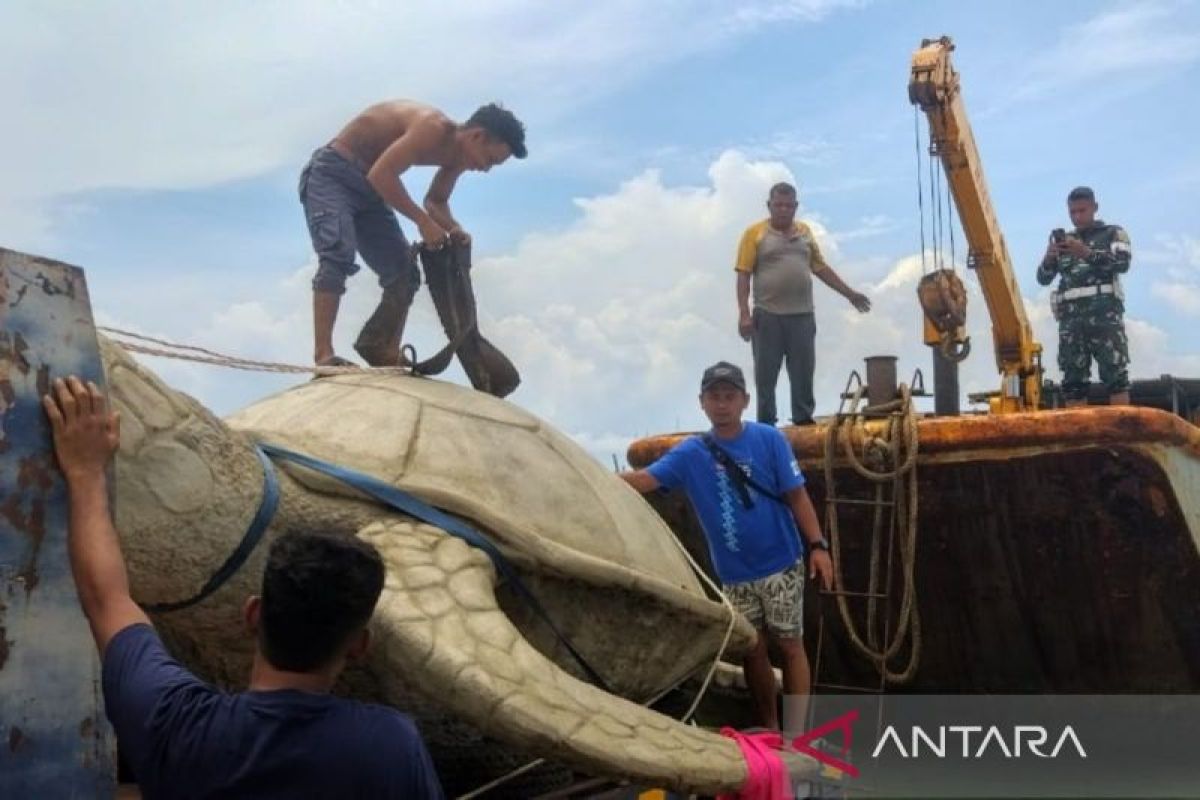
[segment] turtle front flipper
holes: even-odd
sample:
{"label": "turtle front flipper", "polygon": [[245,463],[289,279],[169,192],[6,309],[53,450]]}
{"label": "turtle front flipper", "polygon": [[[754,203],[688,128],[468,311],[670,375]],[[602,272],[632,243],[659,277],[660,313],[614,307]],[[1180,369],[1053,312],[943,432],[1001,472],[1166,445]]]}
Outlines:
{"label": "turtle front flipper", "polygon": [[[520,750],[537,753],[590,774],[625,778],[669,788],[708,794],[739,789],[747,779],[747,768],[738,746],[730,739],[684,724],[577,679],[532,648],[500,608],[495,597],[495,570],[485,554],[435,527],[409,520],[389,520],[371,524],[357,534],[380,550],[387,565],[387,577],[372,625],[375,636],[374,664],[386,673],[405,676],[406,688],[416,688],[481,731]],[[789,753],[786,764],[794,779],[815,773],[815,761]],[[388,698],[397,704],[405,702],[404,694]]]}

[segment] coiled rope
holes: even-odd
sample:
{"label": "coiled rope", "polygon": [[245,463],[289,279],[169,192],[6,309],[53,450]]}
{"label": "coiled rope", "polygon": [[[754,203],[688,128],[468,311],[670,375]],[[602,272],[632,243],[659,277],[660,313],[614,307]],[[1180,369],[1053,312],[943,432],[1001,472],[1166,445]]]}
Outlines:
{"label": "coiled rope", "polygon": [[[870,546],[867,616],[864,634],[854,622],[845,593],[837,593],[836,600],[842,622],[855,649],[874,664],[879,673],[888,683],[899,684],[909,682],[915,674],[920,659],[921,637],[915,582],[918,504],[916,467],[918,451],[917,419],[909,385],[900,384],[900,398],[885,404],[868,408],[864,401],[865,386],[860,385],[851,399],[850,413],[838,416],[826,430],[824,469],[827,495],[826,524],[832,546],[837,585],[843,587],[841,547],[834,466],[839,450],[856,473],[874,485],[874,508]],[[886,577],[881,569],[884,547],[883,531],[885,523],[899,540],[902,588],[901,604],[895,630],[887,642],[879,642],[878,597],[880,584]],[[889,414],[881,436],[873,434],[863,422],[866,411]],[[889,663],[900,652],[906,641],[911,641],[908,663],[897,672]],[[885,488],[891,486],[891,514],[886,513]],[[855,441],[860,442],[861,454],[855,451]]]}

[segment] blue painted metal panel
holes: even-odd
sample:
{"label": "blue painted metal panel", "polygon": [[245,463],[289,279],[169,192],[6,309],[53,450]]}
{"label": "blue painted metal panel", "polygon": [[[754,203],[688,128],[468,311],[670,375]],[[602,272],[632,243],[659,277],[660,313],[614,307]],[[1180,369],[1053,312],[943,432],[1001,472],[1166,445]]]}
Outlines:
{"label": "blue painted metal panel", "polygon": [[115,792],[115,739],[103,713],[98,656],[77,599],[66,550],[67,510],[65,488],[53,460],[49,429],[39,401],[53,378],[74,372],[103,386],[103,373],[83,271],[78,268],[0,248],[0,798],[110,798]]}

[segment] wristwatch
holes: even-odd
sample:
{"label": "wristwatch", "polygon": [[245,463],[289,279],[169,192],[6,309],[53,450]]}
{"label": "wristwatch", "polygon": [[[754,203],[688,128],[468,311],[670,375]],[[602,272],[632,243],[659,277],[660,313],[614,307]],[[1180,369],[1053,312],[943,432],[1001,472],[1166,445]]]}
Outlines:
{"label": "wristwatch", "polygon": [[811,550],[821,550],[830,551],[830,543],[823,535],[819,540],[807,543],[808,548]]}

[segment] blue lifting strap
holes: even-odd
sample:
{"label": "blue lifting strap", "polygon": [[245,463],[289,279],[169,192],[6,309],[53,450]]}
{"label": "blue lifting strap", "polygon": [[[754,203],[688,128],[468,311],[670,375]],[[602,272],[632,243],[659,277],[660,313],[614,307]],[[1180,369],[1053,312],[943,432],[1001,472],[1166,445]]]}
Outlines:
{"label": "blue lifting strap", "polygon": [[337,479],[392,508],[443,530],[463,540],[487,554],[498,572],[530,606],[556,636],[591,680],[606,691],[611,691],[609,686],[589,664],[553,622],[540,602],[529,590],[496,545],[481,532],[459,517],[437,508],[399,488],[369,475],[274,445],[263,443],[258,446],[273,458],[286,460]]}
{"label": "blue lifting strap", "polygon": [[275,513],[279,498],[279,484],[273,465],[262,449],[256,446],[255,451],[263,468],[264,478],[263,494],[257,511],[240,543],[195,596],[185,600],[144,605],[147,611],[158,613],[175,611],[195,605],[209,596],[230,578],[244,563],[261,539]]}

